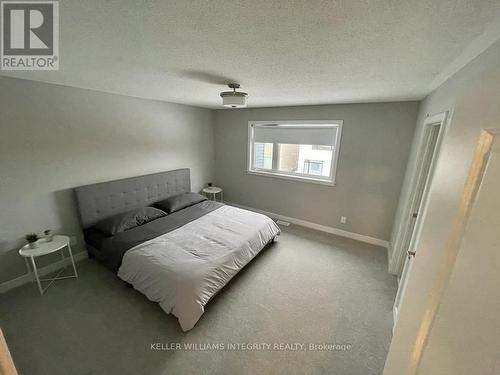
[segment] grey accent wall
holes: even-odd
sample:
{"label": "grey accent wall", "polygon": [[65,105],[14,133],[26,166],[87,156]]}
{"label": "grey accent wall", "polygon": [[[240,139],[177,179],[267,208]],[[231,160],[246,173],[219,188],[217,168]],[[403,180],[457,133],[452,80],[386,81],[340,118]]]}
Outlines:
{"label": "grey accent wall", "polygon": [[[186,167],[191,168],[193,190],[198,192],[206,182],[214,179],[214,164],[213,111],[189,106],[140,99],[88,90],[1,77],[0,86],[0,282],[20,276],[25,272],[24,262],[17,253],[17,248],[23,244],[22,236],[28,232],[41,232],[47,228],[80,238],[76,250],[83,250],[83,245],[71,189],[76,186],[120,178]],[[41,265],[51,262],[54,258],[48,257]]]}
{"label": "grey accent wall", "polygon": [[[416,153],[422,138],[423,120],[427,114],[433,114],[448,110],[454,111],[443,141],[440,156],[437,163],[429,194],[429,201],[426,215],[422,227],[420,239],[417,246],[417,253],[401,308],[399,321],[396,328],[387,360],[384,374],[388,375],[405,373],[408,363],[408,355],[413,349],[420,332],[420,325],[423,320],[428,318],[427,304],[429,296],[433,295],[433,283],[436,277],[453,219],[457,211],[472,157],[481,129],[500,129],[500,41],[498,41],[458,72],[424,100],[421,106],[416,132],[401,201],[408,199],[409,179],[415,169]],[[479,324],[479,321],[464,321],[464,324]],[[492,205],[498,205],[498,198]]]}
{"label": "grey accent wall", "polygon": [[[231,202],[385,240],[389,238],[415,126],[418,109],[418,102],[386,103],[307,106],[228,110],[217,110],[215,116],[216,168],[216,183],[224,188],[224,198]],[[248,124],[250,120],[344,120],[337,175],[337,183],[334,187],[315,184],[247,174],[247,158]],[[340,215],[347,216],[348,222],[344,225],[340,224]]]}

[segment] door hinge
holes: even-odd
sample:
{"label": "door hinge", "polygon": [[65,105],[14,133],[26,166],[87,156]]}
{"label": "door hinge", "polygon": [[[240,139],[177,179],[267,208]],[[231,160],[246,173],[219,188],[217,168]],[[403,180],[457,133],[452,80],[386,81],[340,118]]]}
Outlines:
{"label": "door hinge", "polygon": [[418,212],[414,213],[412,215],[413,218],[417,218],[418,216]]}
{"label": "door hinge", "polygon": [[416,251],[412,251],[408,250],[407,253],[408,256],[411,257],[415,257],[416,253]]}

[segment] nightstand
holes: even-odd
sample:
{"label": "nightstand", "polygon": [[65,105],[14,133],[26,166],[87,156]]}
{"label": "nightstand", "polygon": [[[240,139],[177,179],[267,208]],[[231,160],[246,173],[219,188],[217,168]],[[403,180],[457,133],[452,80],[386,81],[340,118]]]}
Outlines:
{"label": "nightstand", "polygon": [[219,201],[222,202],[223,200],[223,190],[222,188],[211,186],[213,187],[205,187],[202,191],[204,194],[208,199],[212,198],[212,200],[217,201],[217,196],[219,196]]}
{"label": "nightstand", "polygon": [[[43,295],[53,282],[57,280],[72,278],[78,278],[78,275],[71,249],[70,243],[70,239],[68,236],[60,235],[54,235],[52,241],[48,242],[43,238],[37,241],[38,247],[33,249],[26,245],[19,250],[19,254],[24,257],[28,272],[32,279],[33,280],[32,270],[39,289],[40,294]],[[39,276],[35,258],[53,253],[59,251],[60,251],[64,266],[57,274],[54,278],[42,279]],[[59,276],[67,266],[67,259],[64,254],[64,248],[67,247],[74,274],[69,276]],[[42,286],[42,281],[50,282],[44,289]],[[31,262],[32,271],[30,267]]]}

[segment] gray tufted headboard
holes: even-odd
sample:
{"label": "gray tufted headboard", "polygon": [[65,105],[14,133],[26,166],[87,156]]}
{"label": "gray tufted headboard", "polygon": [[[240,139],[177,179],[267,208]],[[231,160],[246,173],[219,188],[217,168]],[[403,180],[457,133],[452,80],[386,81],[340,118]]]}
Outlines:
{"label": "gray tufted headboard", "polygon": [[185,192],[190,192],[191,188],[190,181],[190,170],[187,168],[128,178],[78,187],[74,189],[82,228],[86,229],[94,225],[99,221],[110,216],[133,209],[137,207],[147,206],[153,203],[171,196]]}

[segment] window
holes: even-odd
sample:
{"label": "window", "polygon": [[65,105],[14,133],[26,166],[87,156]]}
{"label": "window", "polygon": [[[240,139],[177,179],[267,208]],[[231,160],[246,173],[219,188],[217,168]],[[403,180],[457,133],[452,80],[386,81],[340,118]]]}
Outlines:
{"label": "window", "polygon": [[259,122],[249,122],[249,146],[248,171],[255,174],[327,184],[331,185],[335,183],[335,174],[341,134],[342,121],[275,122]]}
{"label": "window", "polygon": [[273,147],[273,143],[255,143],[254,150],[254,162],[255,168],[271,170],[272,168]]}
{"label": "window", "polygon": [[307,160],[307,158],[304,162],[304,172],[305,174],[316,175],[322,176],[323,166],[323,161],[314,160]]}

